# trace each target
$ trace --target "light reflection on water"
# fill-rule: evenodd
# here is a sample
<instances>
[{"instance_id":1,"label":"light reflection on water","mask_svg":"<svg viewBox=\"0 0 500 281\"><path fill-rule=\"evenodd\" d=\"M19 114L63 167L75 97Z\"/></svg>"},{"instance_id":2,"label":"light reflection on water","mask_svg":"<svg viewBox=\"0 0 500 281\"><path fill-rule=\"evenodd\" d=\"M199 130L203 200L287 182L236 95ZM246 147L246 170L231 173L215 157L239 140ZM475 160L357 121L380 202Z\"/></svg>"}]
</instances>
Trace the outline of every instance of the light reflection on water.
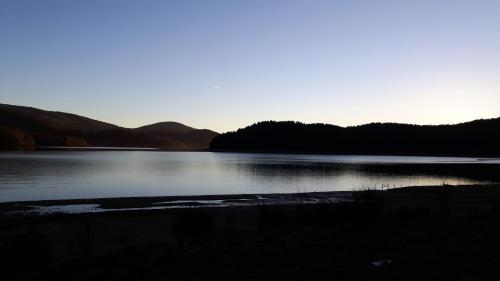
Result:
<instances>
[{"instance_id":1,"label":"light reflection on water","mask_svg":"<svg viewBox=\"0 0 500 281\"><path fill-rule=\"evenodd\" d=\"M227 194L349 190L366 187L379 189L383 185L392 187L422 185L459 184L500 181L500 159L489 159L437 157L355 156L222 153L196 152L120 151L38 151L34 152L8 152L0 153L0 202L32 200L139 196Z\"/></svg>"}]
</instances>

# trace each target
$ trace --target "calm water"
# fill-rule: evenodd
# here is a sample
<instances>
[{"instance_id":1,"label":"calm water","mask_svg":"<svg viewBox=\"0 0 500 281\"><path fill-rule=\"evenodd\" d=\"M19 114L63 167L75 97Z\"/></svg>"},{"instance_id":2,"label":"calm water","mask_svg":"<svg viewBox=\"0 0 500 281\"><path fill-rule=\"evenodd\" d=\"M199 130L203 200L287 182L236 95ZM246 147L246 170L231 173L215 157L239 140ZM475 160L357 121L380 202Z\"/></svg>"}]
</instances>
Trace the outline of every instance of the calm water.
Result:
<instances>
[{"instance_id":1,"label":"calm water","mask_svg":"<svg viewBox=\"0 0 500 281\"><path fill-rule=\"evenodd\" d=\"M277 154L257 154L190 152L124 151L39 151L33 152L0 153L0 202L30 200L84 198L141 196L262 193L351 190L358 188L379 188L383 185L393 187L419 185L461 184L500 181L500 159L432 157L293 155Z\"/></svg>"}]
</instances>

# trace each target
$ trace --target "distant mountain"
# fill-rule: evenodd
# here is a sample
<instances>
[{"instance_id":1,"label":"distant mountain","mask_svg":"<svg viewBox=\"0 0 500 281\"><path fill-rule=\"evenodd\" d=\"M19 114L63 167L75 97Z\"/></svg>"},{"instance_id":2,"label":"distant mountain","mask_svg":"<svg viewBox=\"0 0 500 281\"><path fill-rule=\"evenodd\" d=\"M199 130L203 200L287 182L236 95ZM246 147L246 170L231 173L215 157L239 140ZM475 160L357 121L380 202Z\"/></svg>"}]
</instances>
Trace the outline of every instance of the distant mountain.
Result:
<instances>
[{"instance_id":1,"label":"distant mountain","mask_svg":"<svg viewBox=\"0 0 500 281\"><path fill-rule=\"evenodd\" d=\"M177 122L162 122L133 129L134 131L148 136L152 136L167 140L174 141L180 145L183 145L195 150L207 149L212 139L219 133L205 129L196 129Z\"/></svg>"},{"instance_id":2,"label":"distant mountain","mask_svg":"<svg viewBox=\"0 0 500 281\"><path fill-rule=\"evenodd\" d=\"M36 108L3 104L0 104L0 109L1 125L4 126L19 127L26 130L45 131L71 131L94 132L120 128L118 126L73 114L41 110Z\"/></svg>"},{"instance_id":3,"label":"distant mountain","mask_svg":"<svg viewBox=\"0 0 500 281\"><path fill-rule=\"evenodd\" d=\"M211 140L218 133L208 130L195 129L176 122L164 122L132 129L122 127L73 114L59 112L47 111L29 107L0 104L0 149L32 149L42 146L93 146L116 147L148 147L169 150L202 150L207 149Z\"/></svg>"},{"instance_id":4,"label":"distant mountain","mask_svg":"<svg viewBox=\"0 0 500 281\"><path fill-rule=\"evenodd\" d=\"M416 155L451 155L500 157L500 118L480 120L453 125L415 125L391 123L373 123L365 125L350 127L342 127L325 124L306 124L291 121L281 122L269 121L257 123L242 129L216 136L210 145L212 151L249 151L272 152L348 154Z\"/></svg>"},{"instance_id":5,"label":"distant mountain","mask_svg":"<svg viewBox=\"0 0 500 281\"><path fill-rule=\"evenodd\" d=\"M167 121L169 122L161 122L136 128L137 131L142 132L155 132L174 133L185 133L196 129L177 122Z\"/></svg>"}]
</instances>

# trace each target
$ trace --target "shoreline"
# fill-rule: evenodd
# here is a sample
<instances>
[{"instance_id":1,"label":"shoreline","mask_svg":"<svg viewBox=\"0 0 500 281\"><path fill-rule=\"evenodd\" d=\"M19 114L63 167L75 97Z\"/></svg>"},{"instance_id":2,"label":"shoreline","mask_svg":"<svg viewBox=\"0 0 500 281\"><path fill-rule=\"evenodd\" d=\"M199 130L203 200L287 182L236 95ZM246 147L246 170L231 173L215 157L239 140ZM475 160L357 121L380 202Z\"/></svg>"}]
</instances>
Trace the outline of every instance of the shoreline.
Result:
<instances>
[{"instance_id":1,"label":"shoreline","mask_svg":"<svg viewBox=\"0 0 500 281\"><path fill-rule=\"evenodd\" d=\"M206 195L166 196L131 197L72 199L42 200L6 202L0 203L0 217L19 217L58 214L72 214L118 212L149 211L181 208L252 207L263 205L277 205L324 204L333 204L341 202L349 202L355 200L359 194L368 193L389 199L398 193L434 193L442 191L453 192L476 192L480 191L493 192L500 191L500 183L492 183L490 184L480 184L425 186L413 186L393 188L382 190L364 190L342 191L310 192L286 193L252 194Z\"/></svg>"},{"instance_id":2,"label":"shoreline","mask_svg":"<svg viewBox=\"0 0 500 281\"><path fill-rule=\"evenodd\" d=\"M267 204L274 205L286 205L316 203L333 203L342 200L347 200L351 197L352 191L332 191L328 192L281 193L259 194L239 194L217 195L201 195L167 196L127 197L105 198L73 199L43 200L7 202L0 203L0 216L14 216L18 215L23 216L59 213L90 213L122 211L138 211L157 210L175 208L203 208L226 207L237 207L254 206ZM64 206L86 206L90 207L87 209L73 210L69 207L66 212L62 208L59 212L57 207ZM54 211L49 210L53 207Z\"/></svg>"},{"instance_id":3,"label":"shoreline","mask_svg":"<svg viewBox=\"0 0 500 281\"><path fill-rule=\"evenodd\" d=\"M257 195L227 196L163 197L65 200L30 202L38 205L101 203L112 211L95 213L63 213L15 215L0 214L0 257L4 262L2 276L7 280L159 280L167 278L171 280L257 280L259 276L269 280L330 280L333 275L339 280L401 280L418 281L431 279L463 281L478 280L496 280L500 249L500 224L500 184L486 185L411 187L378 191L341 192L348 200L330 202L325 199L338 196L340 192L268 195L276 200L272 203L238 204L218 208L206 205L174 208L124 210L129 207L161 202L205 200L243 200ZM290 204L283 201L290 198L296 198ZM314 201L322 196L325 201Z\"/></svg>"},{"instance_id":4,"label":"shoreline","mask_svg":"<svg viewBox=\"0 0 500 281\"><path fill-rule=\"evenodd\" d=\"M281 155L297 155L326 156L379 156L402 157L438 157L461 158L470 158L492 160L500 160L500 155L492 154L486 154L478 153L474 154L446 153L419 153L405 152L383 153L368 153L364 152L356 153L355 152L349 153L306 151L282 150L233 150L202 148L204 149L168 149L153 147L144 147L96 146L40 146L33 149L8 149L0 150L0 152L25 152L48 151L124 151L141 151L164 152L199 152L222 153L260 154Z\"/></svg>"}]
</instances>

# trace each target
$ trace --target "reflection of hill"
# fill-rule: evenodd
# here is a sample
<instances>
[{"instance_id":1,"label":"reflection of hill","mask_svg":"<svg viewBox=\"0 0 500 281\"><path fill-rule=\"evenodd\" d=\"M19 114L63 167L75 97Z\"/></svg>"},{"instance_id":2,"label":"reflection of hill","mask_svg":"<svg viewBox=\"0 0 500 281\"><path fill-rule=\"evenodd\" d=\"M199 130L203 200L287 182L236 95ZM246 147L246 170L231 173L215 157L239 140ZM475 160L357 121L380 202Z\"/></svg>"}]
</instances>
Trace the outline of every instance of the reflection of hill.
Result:
<instances>
[{"instance_id":1,"label":"reflection of hill","mask_svg":"<svg viewBox=\"0 0 500 281\"><path fill-rule=\"evenodd\" d=\"M447 178L459 178L479 181L500 182L500 165L496 164L363 164L341 163L313 163L308 162L280 163L274 163L240 162L237 167L240 170L258 177L266 178L281 177L303 177L305 176L314 178L339 176L345 174L357 174L369 177L371 176L378 177L382 176L423 177L431 176Z\"/></svg>"},{"instance_id":2,"label":"reflection of hill","mask_svg":"<svg viewBox=\"0 0 500 281\"><path fill-rule=\"evenodd\" d=\"M210 144L212 150L219 151L252 151L275 152L318 153L346 154L414 155L467 155L500 156L500 118L495 119L479 120L453 125L426 126L388 123L375 123L353 127L342 127L324 124L305 124L297 122L281 122L269 121L257 123L242 129L216 136Z\"/></svg>"},{"instance_id":3,"label":"reflection of hill","mask_svg":"<svg viewBox=\"0 0 500 281\"><path fill-rule=\"evenodd\" d=\"M500 166L496 164L474 164L468 163L462 164L401 164L349 163L289 162L277 163L239 162L235 167L238 172L254 179L264 186L274 187L288 181L288 186L303 187L309 191L318 190L344 190L351 188L359 188L363 186L371 188L380 188L382 184L390 188L403 186L416 185L464 184L479 183L500 182Z\"/></svg>"}]
</instances>

